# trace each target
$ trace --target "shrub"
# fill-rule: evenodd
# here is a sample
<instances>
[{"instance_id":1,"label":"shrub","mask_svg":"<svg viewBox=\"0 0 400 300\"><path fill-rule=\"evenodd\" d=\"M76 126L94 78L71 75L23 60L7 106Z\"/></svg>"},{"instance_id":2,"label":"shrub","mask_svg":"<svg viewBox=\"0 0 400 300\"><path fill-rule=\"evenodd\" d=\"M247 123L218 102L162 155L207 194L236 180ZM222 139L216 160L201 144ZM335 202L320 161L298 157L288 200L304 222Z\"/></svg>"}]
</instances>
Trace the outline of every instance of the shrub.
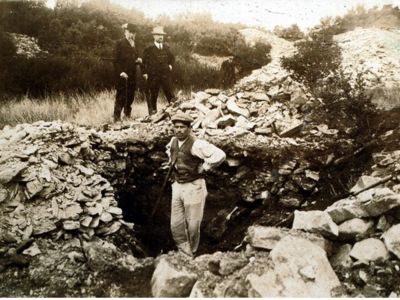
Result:
<instances>
[{"instance_id":1,"label":"shrub","mask_svg":"<svg viewBox=\"0 0 400 300\"><path fill-rule=\"evenodd\" d=\"M294 24L287 28L284 28L280 26L276 26L274 29L274 33L278 36L289 41L295 41L304 38L304 34L300 29L297 24Z\"/></svg>"},{"instance_id":2,"label":"shrub","mask_svg":"<svg viewBox=\"0 0 400 300\"><path fill-rule=\"evenodd\" d=\"M333 37L330 33L324 30L311 33L306 40L299 41L295 44L297 51L294 56L281 58L282 65L284 68L290 71L295 79L303 83L310 88L315 87L318 81L338 71L341 61L341 51L336 42L334 42Z\"/></svg>"},{"instance_id":3,"label":"shrub","mask_svg":"<svg viewBox=\"0 0 400 300\"><path fill-rule=\"evenodd\" d=\"M282 64L292 75L297 80L304 83L307 86L313 97L319 100L321 104L315 109L319 112L313 115L317 118L327 123L330 127L337 128L344 132L357 136L360 132L369 133L369 120L374 112L373 106L367 93L365 87L365 83L361 74L359 74L356 82L352 85L349 75L345 75L340 65L341 61L341 52L339 47L333 40L332 30L320 30L312 32L307 39L296 44L297 49L297 53L292 57L282 59Z\"/></svg>"},{"instance_id":4,"label":"shrub","mask_svg":"<svg viewBox=\"0 0 400 300\"><path fill-rule=\"evenodd\" d=\"M240 71L239 77L247 76L253 70L258 69L267 64L271 62L271 58L270 53L271 49L271 45L258 42L253 46L247 46L246 44L242 44L237 47L234 53L234 60L235 64L239 67Z\"/></svg>"}]
</instances>

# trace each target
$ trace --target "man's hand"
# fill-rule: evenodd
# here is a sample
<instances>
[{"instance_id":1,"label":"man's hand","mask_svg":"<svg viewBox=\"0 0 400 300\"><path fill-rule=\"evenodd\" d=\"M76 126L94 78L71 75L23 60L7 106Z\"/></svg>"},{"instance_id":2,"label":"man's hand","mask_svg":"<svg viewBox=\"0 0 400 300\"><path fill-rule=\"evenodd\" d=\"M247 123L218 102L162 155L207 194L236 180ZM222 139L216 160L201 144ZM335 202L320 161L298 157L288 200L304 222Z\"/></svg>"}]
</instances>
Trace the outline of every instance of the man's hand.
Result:
<instances>
[{"instance_id":1,"label":"man's hand","mask_svg":"<svg viewBox=\"0 0 400 300\"><path fill-rule=\"evenodd\" d=\"M168 65L170 70L171 72L172 70L172 65Z\"/></svg>"},{"instance_id":2,"label":"man's hand","mask_svg":"<svg viewBox=\"0 0 400 300\"><path fill-rule=\"evenodd\" d=\"M121 72L123 73L120 73L120 77L126 79L128 78L128 76L125 72Z\"/></svg>"},{"instance_id":3,"label":"man's hand","mask_svg":"<svg viewBox=\"0 0 400 300\"><path fill-rule=\"evenodd\" d=\"M148 78L148 75L146 74L144 74L142 75L145 80L149 79Z\"/></svg>"},{"instance_id":4,"label":"man's hand","mask_svg":"<svg viewBox=\"0 0 400 300\"><path fill-rule=\"evenodd\" d=\"M137 58L136 63L142 63L142 58Z\"/></svg>"}]
</instances>

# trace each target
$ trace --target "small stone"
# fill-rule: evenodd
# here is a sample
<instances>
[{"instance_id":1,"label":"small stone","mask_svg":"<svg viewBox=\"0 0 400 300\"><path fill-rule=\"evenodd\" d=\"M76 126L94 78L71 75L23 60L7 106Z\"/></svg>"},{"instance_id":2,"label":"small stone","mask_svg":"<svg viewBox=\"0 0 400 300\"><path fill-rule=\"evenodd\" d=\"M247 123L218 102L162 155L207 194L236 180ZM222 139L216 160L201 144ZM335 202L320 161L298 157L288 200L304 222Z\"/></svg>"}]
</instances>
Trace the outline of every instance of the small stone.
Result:
<instances>
[{"instance_id":1,"label":"small stone","mask_svg":"<svg viewBox=\"0 0 400 300\"><path fill-rule=\"evenodd\" d=\"M29 248L25 249L22 253L26 255L32 256L33 257L38 255L42 253L37 244L36 243L35 241Z\"/></svg>"},{"instance_id":2,"label":"small stone","mask_svg":"<svg viewBox=\"0 0 400 300\"><path fill-rule=\"evenodd\" d=\"M345 221L338 226L339 230L339 238L346 239L344 240L353 239L359 239L367 236L368 233L371 232L374 226L374 222L372 220L368 220L356 218Z\"/></svg>"},{"instance_id":3,"label":"small stone","mask_svg":"<svg viewBox=\"0 0 400 300\"><path fill-rule=\"evenodd\" d=\"M300 132L303 126L303 122L301 121L296 121L298 122L293 122L290 127L284 130L279 133L279 136L284 137L289 137L294 135Z\"/></svg>"},{"instance_id":4,"label":"small stone","mask_svg":"<svg viewBox=\"0 0 400 300\"><path fill-rule=\"evenodd\" d=\"M80 222L78 221L67 220L63 222L63 228L66 230L75 230L80 228Z\"/></svg>"},{"instance_id":5,"label":"small stone","mask_svg":"<svg viewBox=\"0 0 400 300\"><path fill-rule=\"evenodd\" d=\"M350 267L352 264L352 260L349 254L350 254L352 247L350 244L345 244L341 246L340 246L336 253L331 257L330 261L332 266L335 267Z\"/></svg>"},{"instance_id":6,"label":"small stone","mask_svg":"<svg viewBox=\"0 0 400 300\"><path fill-rule=\"evenodd\" d=\"M252 96L253 99L257 101L269 101L269 98L267 94L263 93L253 93Z\"/></svg>"},{"instance_id":7,"label":"small stone","mask_svg":"<svg viewBox=\"0 0 400 300\"><path fill-rule=\"evenodd\" d=\"M386 246L388 250L392 253L398 258L400 258L400 224L398 224L393 226L387 231L383 234L383 239Z\"/></svg>"},{"instance_id":8,"label":"small stone","mask_svg":"<svg viewBox=\"0 0 400 300\"><path fill-rule=\"evenodd\" d=\"M23 154L27 155L31 155L37 152L38 148L38 147L34 145L31 145L29 146L22 151Z\"/></svg>"},{"instance_id":9,"label":"small stone","mask_svg":"<svg viewBox=\"0 0 400 300\"><path fill-rule=\"evenodd\" d=\"M306 177L311 179L315 181L319 181L320 177L319 176L319 172L311 171L312 170L307 170L306 169L305 174Z\"/></svg>"},{"instance_id":10,"label":"small stone","mask_svg":"<svg viewBox=\"0 0 400 300\"><path fill-rule=\"evenodd\" d=\"M111 214L107 212L103 212L100 217L100 220L105 223L107 223L111 221L112 221L113 218Z\"/></svg>"},{"instance_id":11,"label":"small stone","mask_svg":"<svg viewBox=\"0 0 400 300\"><path fill-rule=\"evenodd\" d=\"M220 95L218 94L222 91L220 89L212 88L208 88L210 89L206 89L204 92L211 95Z\"/></svg>"},{"instance_id":12,"label":"small stone","mask_svg":"<svg viewBox=\"0 0 400 300\"><path fill-rule=\"evenodd\" d=\"M353 247L349 255L354 258L360 261L367 262L373 261L374 262L386 261L389 257L389 253L385 246L383 242L378 239L374 238L369 238L356 243Z\"/></svg>"},{"instance_id":13,"label":"small stone","mask_svg":"<svg viewBox=\"0 0 400 300\"><path fill-rule=\"evenodd\" d=\"M109 212L110 214L117 215L122 215L122 209L118 207L111 207L106 211Z\"/></svg>"},{"instance_id":14,"label":"small stone","mask_svg":"<svg viewBox=\"0 0 400 300\"><path fill-rule=\"evenodd\" d=\"M272 130L270 127L265 128L263 127L259 127L261 128L257 128L253 131L257 134L262 135L271 135L273 131Z\"/></svg>"},{"instance_id":15,"label":"small stone","mask_svg":"<svg viewBox=\"0 0 400 300\"><path fill-rule=\"evenodd\" d=\"M385 230L389 229L390 225L387 219L383 214L379 219L377 224L376 228L381 231L387 231Z\"/></svg>"},{"instance_id":16,"label":"small stone","mask_svg":"<svg viewBox=\"0 0 400 300\"><path fill-rule=\"evenodd\" d=\"M89 216L84 217L81 221L81 225L86 227L90 227L89 226L93 218Z\"/></svg>"},{"instance_id":17,"label":"small stone","mask_svg":"<svg viewBox=\"0 0 400 300\"><path fill-rule=\"evenodd\" d=\"M231 115L226 115L216 120L217 127L222 129L227 127L230 126L234 126L236 122L236 119Z\"/></svg>"},{"instance_id":18,"label":"small stone","mask_svg":"<svg viewBox=\"0 0 400 300\"><path fill-rule=\"evenodd\" d=\"M303 199L298 198L293 196L285 196L280 198L279 197L279 202L286 207L292 208L296 208L300 207L303 202Z\"/></svg>"},{"instance_id":19,"label":"small stone","mask_svg":"<svg viewBox=\"0 0 400 300\"><path fill-rule=\"evenodd\" d=\"M120 229L121 225L121 223L117 221L118 222L114 222L108 229L106 233L104 233L104 235L108 235L112 234L116 232Z\"/></svg>"},{"instance_id":20,"label":"small stone","mask_svg":"<svg viewBox=\"0 0 400 300\"><path fill-rule=\"evenodd\" d=\"M83 212L83 210L79 204L75 204L68 206L65 210L65 217L66 219L77 220L82 212Z\"/></svg>"},{"instance_id":21,"label":"small stone","mask_svg":"<svg viewBox=\"0 0 400 300\"><path fill-rule=\"evenodd\" d=\"M9 197L9 193L7 189L5 189L1 184L0 186L0 203L7 201Z\"/></svg>"},{"instance_id":22,"label":"small stone","mask_svg":"<svg viewBox=\"0 0 400 300\"><path fill-rule=\"evenodd\" d=\"M74 159L69 153L65 152L66 153L60 153L58 156L59 163L66 165L73 165L75 161Z\"/></svg>"},{"instance_id":23,"label":"small stone","mask_svg":"<svg viewBox=\"0 0 400 300\"><path fill-rule=\"evenodd\" d=\"M94 170L89 168L87 168L81 165L77 165L76 168L83 174L87 176L92 176L94 174Z\"/></svg>"},{"instance_id":24,"label":"small stone","mask_svg":"<svg viewBox=\"0 0 400 300\"><path fill-rule=\"evenodd\" d=\"M0 168L4 168L0 170L0 184L6 184L10 182L16 178L20 173L28 167L28 163L20 162L19 163L15 163L12 167L10 166L0 166Z\"/></svg>"},{"instance_id":25,"label":"small stone","mask_svg":"<svg viewBox=\"0 0 400 300\"><path fill-rule=\"evenodd\" d=\"M244 116L245 118L249 118L250 114L249 110L247 109L240 108L236 103L234 98L232 97L230 98L229 98L226 104L227 106L228 111L232 113Z\"/></svg>"},{"instance_id":26,"label":"small stone","mask_svg":"<svg viewBox=\"0 0 400 300\"><path fill-rule=\"evenodd\" d=\"M100 216L96 216L98 217L94 217L91 222L89 226L91 228L97 228L99 225L100 220Z\"/></svg>"}]
</instances>

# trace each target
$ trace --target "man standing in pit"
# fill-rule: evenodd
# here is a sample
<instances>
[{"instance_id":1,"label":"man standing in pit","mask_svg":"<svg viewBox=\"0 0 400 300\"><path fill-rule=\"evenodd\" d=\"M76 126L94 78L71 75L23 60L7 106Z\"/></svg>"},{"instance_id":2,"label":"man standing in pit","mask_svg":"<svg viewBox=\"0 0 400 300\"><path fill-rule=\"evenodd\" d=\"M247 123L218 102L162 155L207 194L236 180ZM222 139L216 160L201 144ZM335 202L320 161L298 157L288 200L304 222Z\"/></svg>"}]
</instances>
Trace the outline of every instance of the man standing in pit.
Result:
<instances>
[{"instance_id":1,"label":"man standing in pit","mask_svg":"<svg viewBox=\"0 0 400 300\"><path fill-rule=\"evenodd\" d=\"M173 54L172 54L168 45L164 43L164 37L166 34L163 29L163 27L158 26L153 29L152 34L155 41L143 51L143 76L146 81L147 79L147 87L148 89L146 98L147 102L149 115L153 114L157 112L157 100L160 87L162 88L169 103L174 100L175 97L172 90L172 72L175 59Z\"/></svg>"},{"instance_id":2,"label":"man standing in pit","mask_svg":"<svg viewBox=\"0 0 400 300\"><path fill-rule=\"evenodd\" d=\"M132 104L134 100L134 96L136 84L136 67L143 61L138 56L138 54L135 43L136 32L137 30L135 25L129 23L124 26L124 33L125 37L116 43L114 57L114 67L116 75L116 98L114 108L114 121L116 122L121 120L121 114L123 110L126 118L131 118Z\"/></svg>"},{"instance_id":3,"label":"man standing in pit","mask_svg":"<svg viewBox=\"0 0 400 300\"><path fill-rule=\"evenodd\" d=\"M200 227L203 217L204 207L207 194L206 182L204 176L207 171L218 166L225 160L226 156L222 150L204 140L198 139L192 134L191 127L193 120L190 116L181 112L179 112L171 118L174 128L175 135L166 147L169 158L169 164L172 169L173 182L172 187L171 220L171 227L172 235L179 251L184 254L190 257L194 257L198 247L200 238Z\"/></svg>"}]
</instances>

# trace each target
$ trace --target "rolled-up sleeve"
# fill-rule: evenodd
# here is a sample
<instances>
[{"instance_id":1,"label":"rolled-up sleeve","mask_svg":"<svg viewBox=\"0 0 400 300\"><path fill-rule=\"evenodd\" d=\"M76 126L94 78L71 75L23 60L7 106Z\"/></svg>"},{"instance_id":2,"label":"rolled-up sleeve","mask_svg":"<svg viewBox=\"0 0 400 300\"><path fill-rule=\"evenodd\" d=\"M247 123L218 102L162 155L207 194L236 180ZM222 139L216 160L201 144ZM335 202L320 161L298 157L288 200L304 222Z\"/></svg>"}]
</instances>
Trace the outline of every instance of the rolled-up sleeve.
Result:
<instances>
[{"instance_id":1,"label":"rolled-up sleeve","mask_svg":"<svg viewBox=\"0 0 400 300\"><path fill-rule=\"evenodd\" d=\"M226 158L225 152L214 145L204 140L197 139L193 144L191 151L192 155L196 156L203 160L204 160L203 167L206 172L211 169L219 166Z\"/></svg>"}]
</instances>

